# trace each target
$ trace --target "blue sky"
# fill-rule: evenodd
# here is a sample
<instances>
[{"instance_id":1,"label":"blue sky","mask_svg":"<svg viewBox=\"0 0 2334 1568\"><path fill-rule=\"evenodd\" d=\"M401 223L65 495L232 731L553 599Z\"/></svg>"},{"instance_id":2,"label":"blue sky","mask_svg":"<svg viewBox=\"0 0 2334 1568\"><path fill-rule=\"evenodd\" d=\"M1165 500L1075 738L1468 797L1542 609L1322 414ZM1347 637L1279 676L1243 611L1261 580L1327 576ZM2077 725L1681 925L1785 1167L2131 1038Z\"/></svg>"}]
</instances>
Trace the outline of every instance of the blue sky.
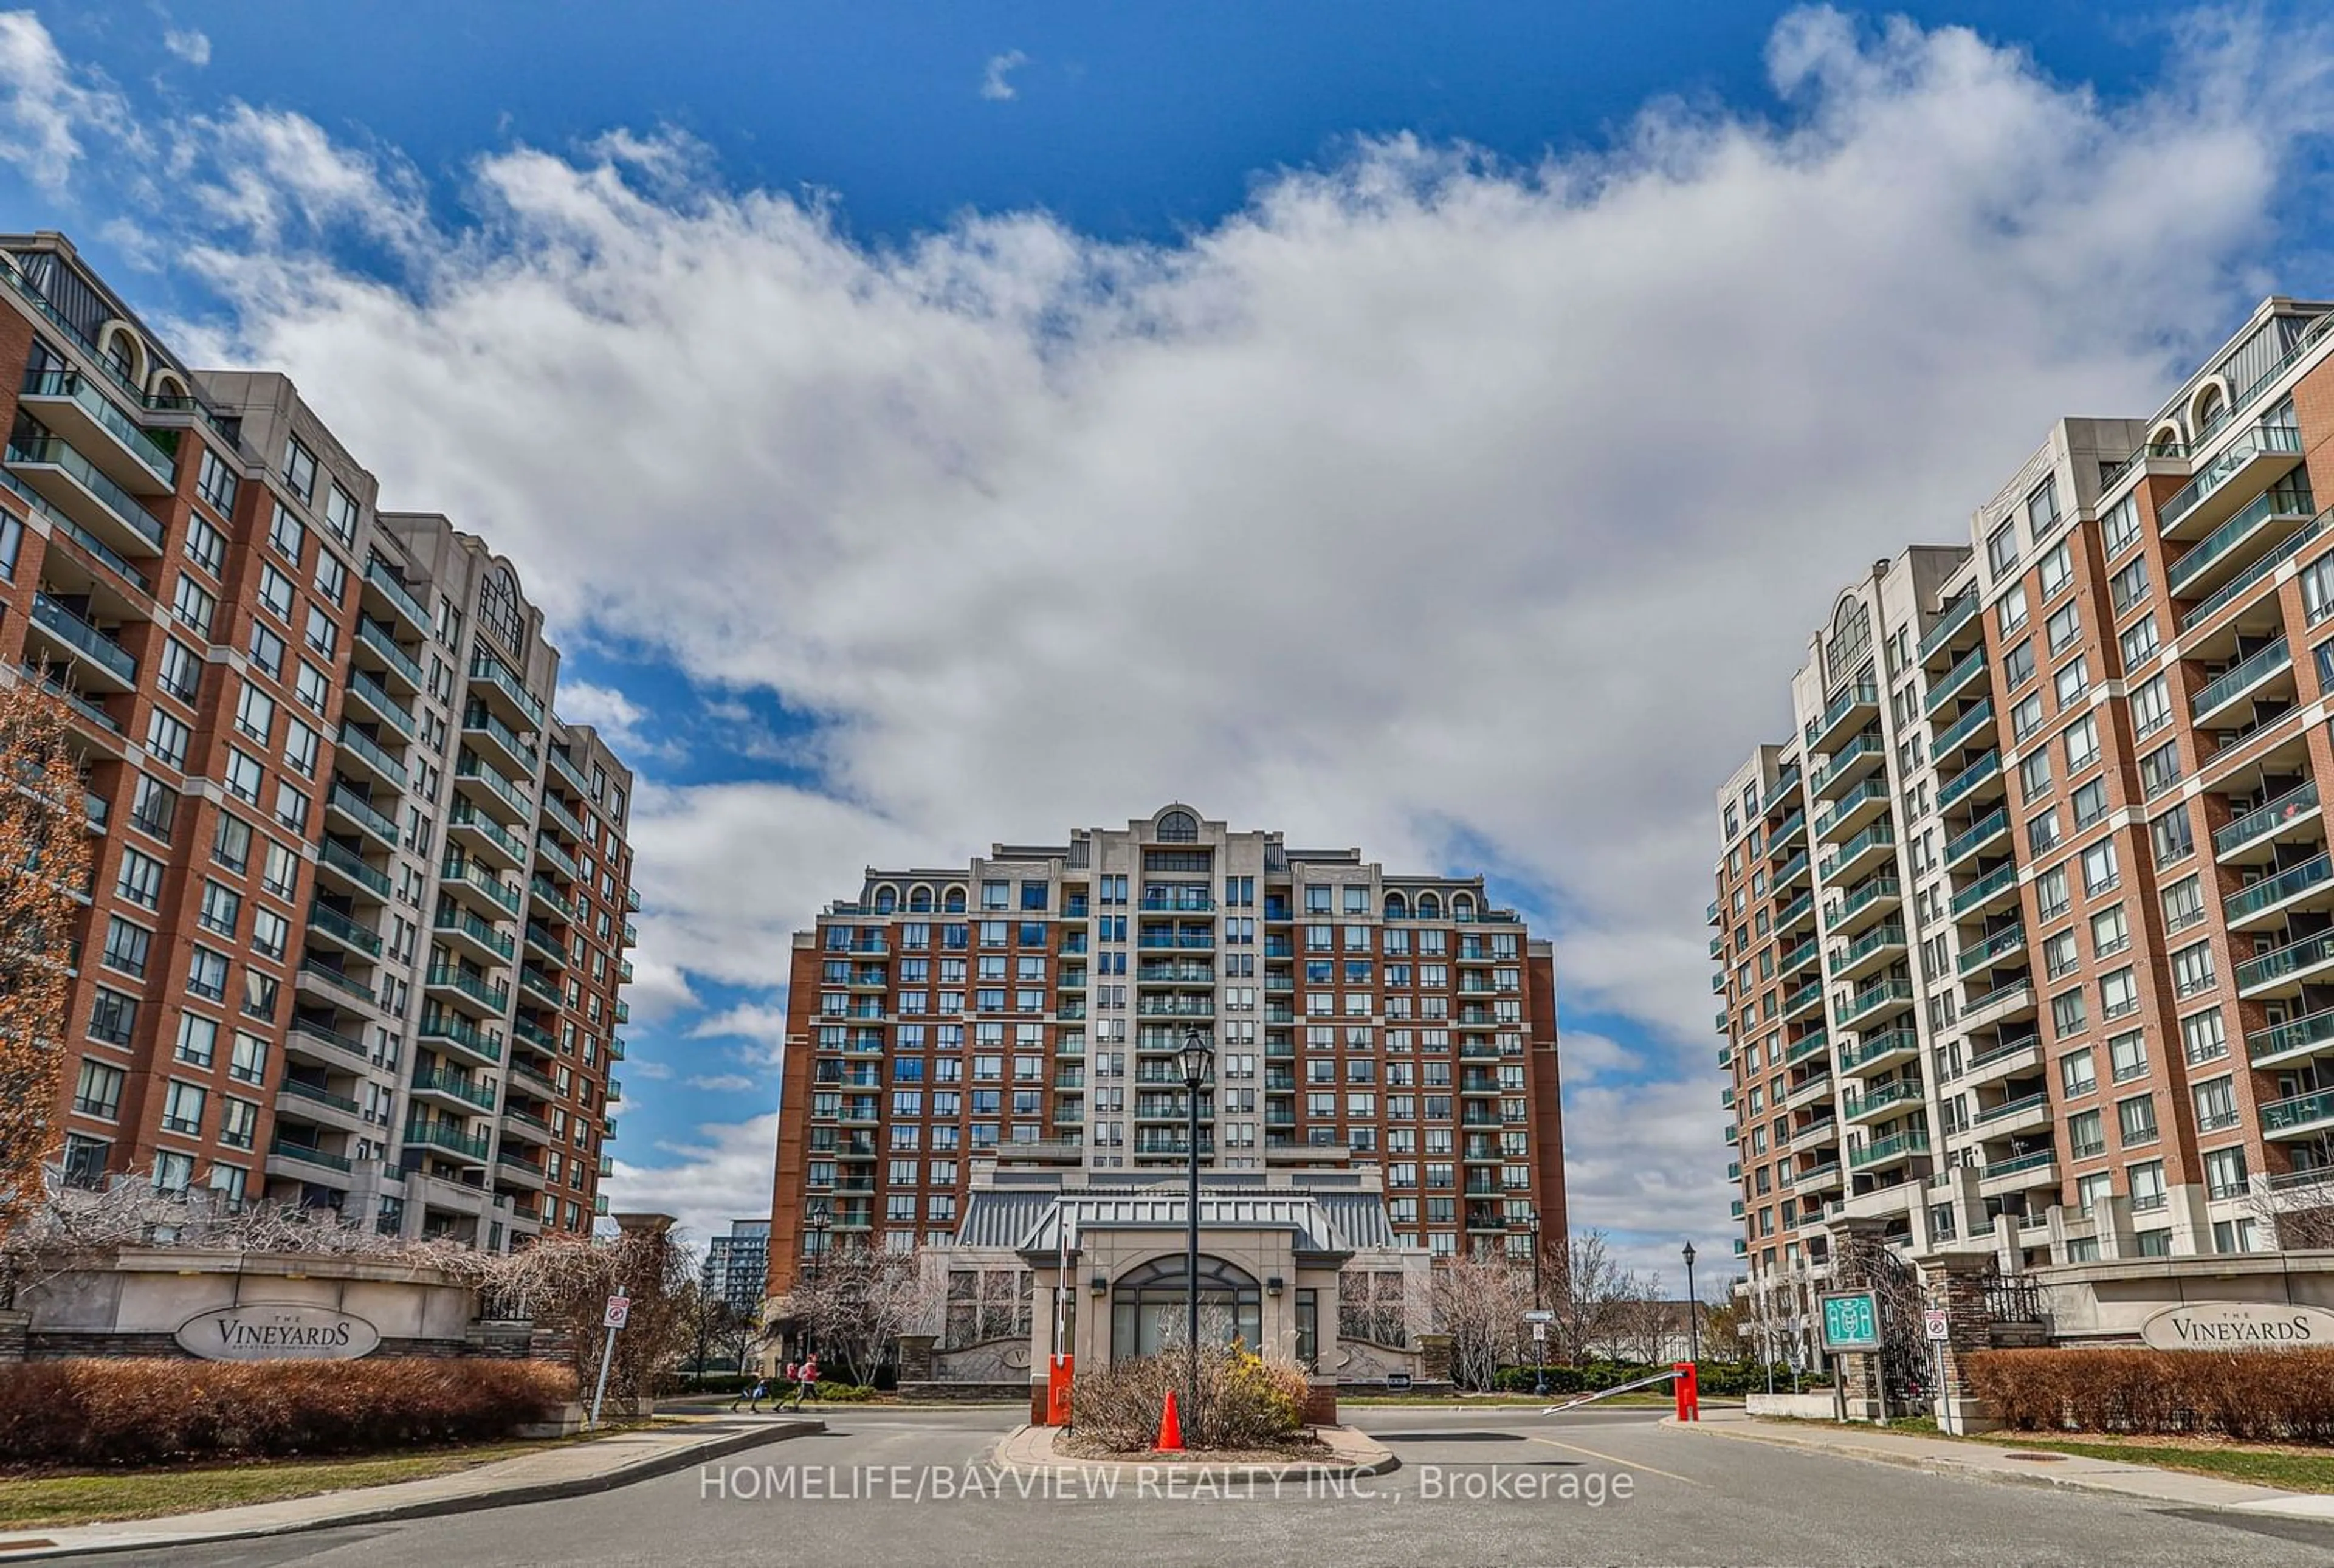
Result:
<instances>
[{"instance_id":1,"label":"blue sky","mask_svg":"<svg viewBox=\"0 0 2334 1568\"><path fill-rule=\"evenodd\" d=\"M0 191L14 227L64 227L141 308L218 360L285 365L400 506L440 507L513 549L568 653L566 712L605 724L640 761L644 934L615 1196L713 1221L763 1192L786 936L872 861L943 859L1144 813L1166 798L1413 866L1482 869L1559 941L1577 1217L1657 1265L1688 1236L1722 1258L1730 1237L1702 928L1715 783L1783 722L1783 681L1837 580L1907 537L1948 541L2060 412L2136 412L2265 291L2323 293L2325 36L2302 11L1975 4L1862 14L1758 5L750 5L149 4L39 5L0 20Z\"/></svg>"}]
</instances>

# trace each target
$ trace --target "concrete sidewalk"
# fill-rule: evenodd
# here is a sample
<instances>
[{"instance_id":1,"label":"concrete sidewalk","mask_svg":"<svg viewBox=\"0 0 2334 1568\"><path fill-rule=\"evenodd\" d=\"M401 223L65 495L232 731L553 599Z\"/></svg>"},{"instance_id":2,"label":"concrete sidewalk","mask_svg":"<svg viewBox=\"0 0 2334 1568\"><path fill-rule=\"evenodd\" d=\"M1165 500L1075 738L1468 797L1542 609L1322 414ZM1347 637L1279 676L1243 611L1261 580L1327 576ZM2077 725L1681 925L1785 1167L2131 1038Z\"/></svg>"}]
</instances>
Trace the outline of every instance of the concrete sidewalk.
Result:
<instances>
[{"instance_id":1,"label":"concrete sidewalk","mask_svg":"<svg viewBox=\"0 0 2334 1568\"><path fill-rule=\"evenodd\" d=\"M2109 1493L2176 1505L2334 1522L2334 1495L2306 1494L2131 1463L1968 1440L1887 1432L1857 1425L1752 1419L1745 1411L1705 1407L1704 1419L1689 1424L1665 1419L1662 1425L1683 1431L1798 1448L1939 1473L2028 1484L2047 1484Z\"/></svg>"},{"instance_id":2,"label":"concrete sidewalk","mask_svg":"<svg viewBox=\"0 0 2334 1568\"><path fill-rule=\"evenodd\" d=\"M187 1515L0 1535L0 1564L91 1552L126 1552L156 1555L193 1544L447 1515L563 1498L612 1489L772 1442L826 1430L824 1420L742 1415L685 1419L680 1422L573 1443L440 1477Z\"/></svg>"}]
</instances>

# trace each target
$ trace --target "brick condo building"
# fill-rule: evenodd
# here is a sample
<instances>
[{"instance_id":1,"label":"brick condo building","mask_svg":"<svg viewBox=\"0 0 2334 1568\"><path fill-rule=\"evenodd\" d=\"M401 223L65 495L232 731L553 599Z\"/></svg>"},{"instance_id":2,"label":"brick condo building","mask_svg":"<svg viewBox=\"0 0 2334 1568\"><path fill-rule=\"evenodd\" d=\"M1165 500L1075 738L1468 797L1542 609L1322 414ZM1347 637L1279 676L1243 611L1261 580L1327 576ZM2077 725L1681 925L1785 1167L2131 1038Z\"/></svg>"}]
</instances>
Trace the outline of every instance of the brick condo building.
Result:
<instances>
[{"instance_id":1,"label":"brick condo building","mask_svg":"<svg viewBox=\"0 0 2334 1568\"><path fill-rule=\"evenodd\" d=\"M279 374L188 369L54 234L0 237L0 373L10 430L0 481L0 659L12 677L49 677L71 699L75 742L86 763L94 861L78 945L62 1104L67 1179L91 1187L134 1172L159 1186L323 1207L394 1235L448 1236L497 1249L542 1231L589 1228L609 1136L630 928L629 773L591 729L555 714L558 659L508 564L443 517L377 511L374 481Z\"/></svg>"},{"instance_id":2,"label":"brick condo building","mask_svg":"<svg viewBox=\"0 0 2334 1568\"><path fill-rule=\"evenodd\" d=\"M2281 1216L2334 1202L2334 886L2323 803L2334 784L2329 694L2334 694L2334 534L2314 498L2334 491L2334 305L2272 298L2151 417L2067 419L1973 516L1968 544L1910 548L1844 585L1790 685L1790 730L1739 767L1715 802L1722 840L1709 919L1745 1255L1754 1279L1805 1291L1824 1278L1839 1227L1868 1226L1908 1252L1974 1251L2017 1269L2128 1258L2242 1253L2273 1246Z\"/></svg>"},{"instance_id":3,"label":"brick condo building","mask_svg":"<svg viewBox=\"0 0 2334 1568\"><path fill-rule=\"evenodd\" d=\"M769 1250L771 1294L786 1291L805 1255L833 1246L947 1244L955 1239L977 1164L1052 1169L1115 1191L1176 1184L1186 1165L1188 1100L1175 1054L1188 1029L1201 1029L1217 1050L1213 1082L1201 1092L1201 1150L1212 1185L1322 1169L1377 1167L1391 1244L1447 1255L1486 1246L1525 1252L1534 1214L1548 1236L1564 1235L1565 1207L1552 950L1486 896L1482 879L1391 874L1352 851L1288 849L1278 832L1233 830L1179 804L1117 829L1076 830L1057 845L999 845L965 867L868 871L861 890L795 938Z\"/></svg>"}]
</instances>

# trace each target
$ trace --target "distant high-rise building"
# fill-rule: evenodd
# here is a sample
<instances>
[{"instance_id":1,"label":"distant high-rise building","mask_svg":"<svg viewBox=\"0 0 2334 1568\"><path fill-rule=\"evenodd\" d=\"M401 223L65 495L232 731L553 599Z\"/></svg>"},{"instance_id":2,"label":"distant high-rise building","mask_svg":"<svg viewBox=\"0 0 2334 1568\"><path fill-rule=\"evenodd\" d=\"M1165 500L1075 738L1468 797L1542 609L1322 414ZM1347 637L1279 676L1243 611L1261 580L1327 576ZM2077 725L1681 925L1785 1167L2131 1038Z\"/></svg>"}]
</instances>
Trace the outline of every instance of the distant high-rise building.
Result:
<instances>
[{"instance_id":1,"label":"distant high-rise building","mask_svg":"<svg viewBox=\"0 0 2334 1568\"><path fill-rule=\"evenodd\" d=\"M868 871L861 890L795 938L770 1246L771 1292L783 1293L807 1255L837 1245L908 1246L953 1238L977 1159L1125 1173L1128 1182L1168 1181L1187 1164L1189 1098L1176 1054L1191 1029L1216 1048L1213 1082L1201 1092L1201 1150L1209 1168L1228 1171L1366 1163L1381 1166L1394 1241L1447 1255L1490 1247L1528 1253L1532 1215L1553 1237L1566 1226L1552 949L1486 895L1482 878L1393 874L1352 851L1288 849L1278 832L1235 830L1175 804L1120 829L1076 830L1057 845L1000 845L966 867Z\"/></svg>"},{"instance_id":2,"label":"distant high-rise building","mask_svg":"<svg viewBox=\"0 0 2334 1568\"><path fill-rule=\"evenodd\" d=\"M71 701L98 842L66 1043L63 1160L69 1181L93 1187L132 1172L158 1186L321 1207L392 1234L453 1237L496 1250L547 1229L588 1230L599 1198L631 938L630 774L593 732L555 715L558 657L508 563L442 517L378 511L375 482L278 373L188 369L53 234L0 237L0 376L13 402L0 492L0 651L9 672L49 678Z\"/></svg>"},{"instance_id":3,"label":"distant high-rise building","mask_svg":"<svg viewBox=\"0 0 2334 1568\"><path fill-rule=\"evenodd\" d=\"M752 1321L759 1321L767 1282L770 1224L768 1219L734 1219L728 1233L710 1237L701 1272L700 1287L709 1294L719 1296L741 1316Z\"/></svg>"}]
</instances>

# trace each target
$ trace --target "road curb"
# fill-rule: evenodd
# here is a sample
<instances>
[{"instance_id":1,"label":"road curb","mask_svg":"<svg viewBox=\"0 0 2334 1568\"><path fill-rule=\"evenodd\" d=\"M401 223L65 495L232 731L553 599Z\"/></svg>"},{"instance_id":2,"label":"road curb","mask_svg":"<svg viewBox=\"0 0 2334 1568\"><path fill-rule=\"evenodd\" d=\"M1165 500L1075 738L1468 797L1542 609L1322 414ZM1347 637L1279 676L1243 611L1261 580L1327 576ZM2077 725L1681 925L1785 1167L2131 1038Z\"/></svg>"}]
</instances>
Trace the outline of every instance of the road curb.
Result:
<instances>
[{"instance_id":1,"label":"road curb","mask_svg":"<svg viewBox=\"0 0 2334 1568\"><path fill-rule=\"evenodd\" d=\"M196 1528L164 1538L111 1544L60 1544L21 1551L0 1551L0 1563L124 1554L163 1554L175 1548L246 1539L262 1539L320 1530L444 1516L592 1495L652 1479L754 1448L827 1431L825 1420L807 1419L748 1429L647 1457L614 1470L564 1480L537 1482L473 1495L353 1509L314 1519L261 1526L207 1532ZM162 1520L116 1521L123 1527L159 1525Z\"/></svg>"},{"instance_id":2,"label":"road curb","mask_svg":"<svg viewBox=\"0 0 2334 1568\"><path fill-rule=\"evenodd\" d=\"M993 1453L996 1465L1009 1475L1021 1476L1074 1467L1082 1472L1149 1472L1163 1476L1204 1475L1220 1482L1306 1483L1361 1478L1388 1474L1401 1467L1401 1460L1390 1449L1352 1427L1333 1428L1355 1451L1355 1462L1343 1464L1296 1459L1286 1463L1181 1461L1161 1459L1107 1460L1055 1454L1052 1441L1061 1429L1023 1424L1001 1438Z\"/></svg>"}]
</instances>

